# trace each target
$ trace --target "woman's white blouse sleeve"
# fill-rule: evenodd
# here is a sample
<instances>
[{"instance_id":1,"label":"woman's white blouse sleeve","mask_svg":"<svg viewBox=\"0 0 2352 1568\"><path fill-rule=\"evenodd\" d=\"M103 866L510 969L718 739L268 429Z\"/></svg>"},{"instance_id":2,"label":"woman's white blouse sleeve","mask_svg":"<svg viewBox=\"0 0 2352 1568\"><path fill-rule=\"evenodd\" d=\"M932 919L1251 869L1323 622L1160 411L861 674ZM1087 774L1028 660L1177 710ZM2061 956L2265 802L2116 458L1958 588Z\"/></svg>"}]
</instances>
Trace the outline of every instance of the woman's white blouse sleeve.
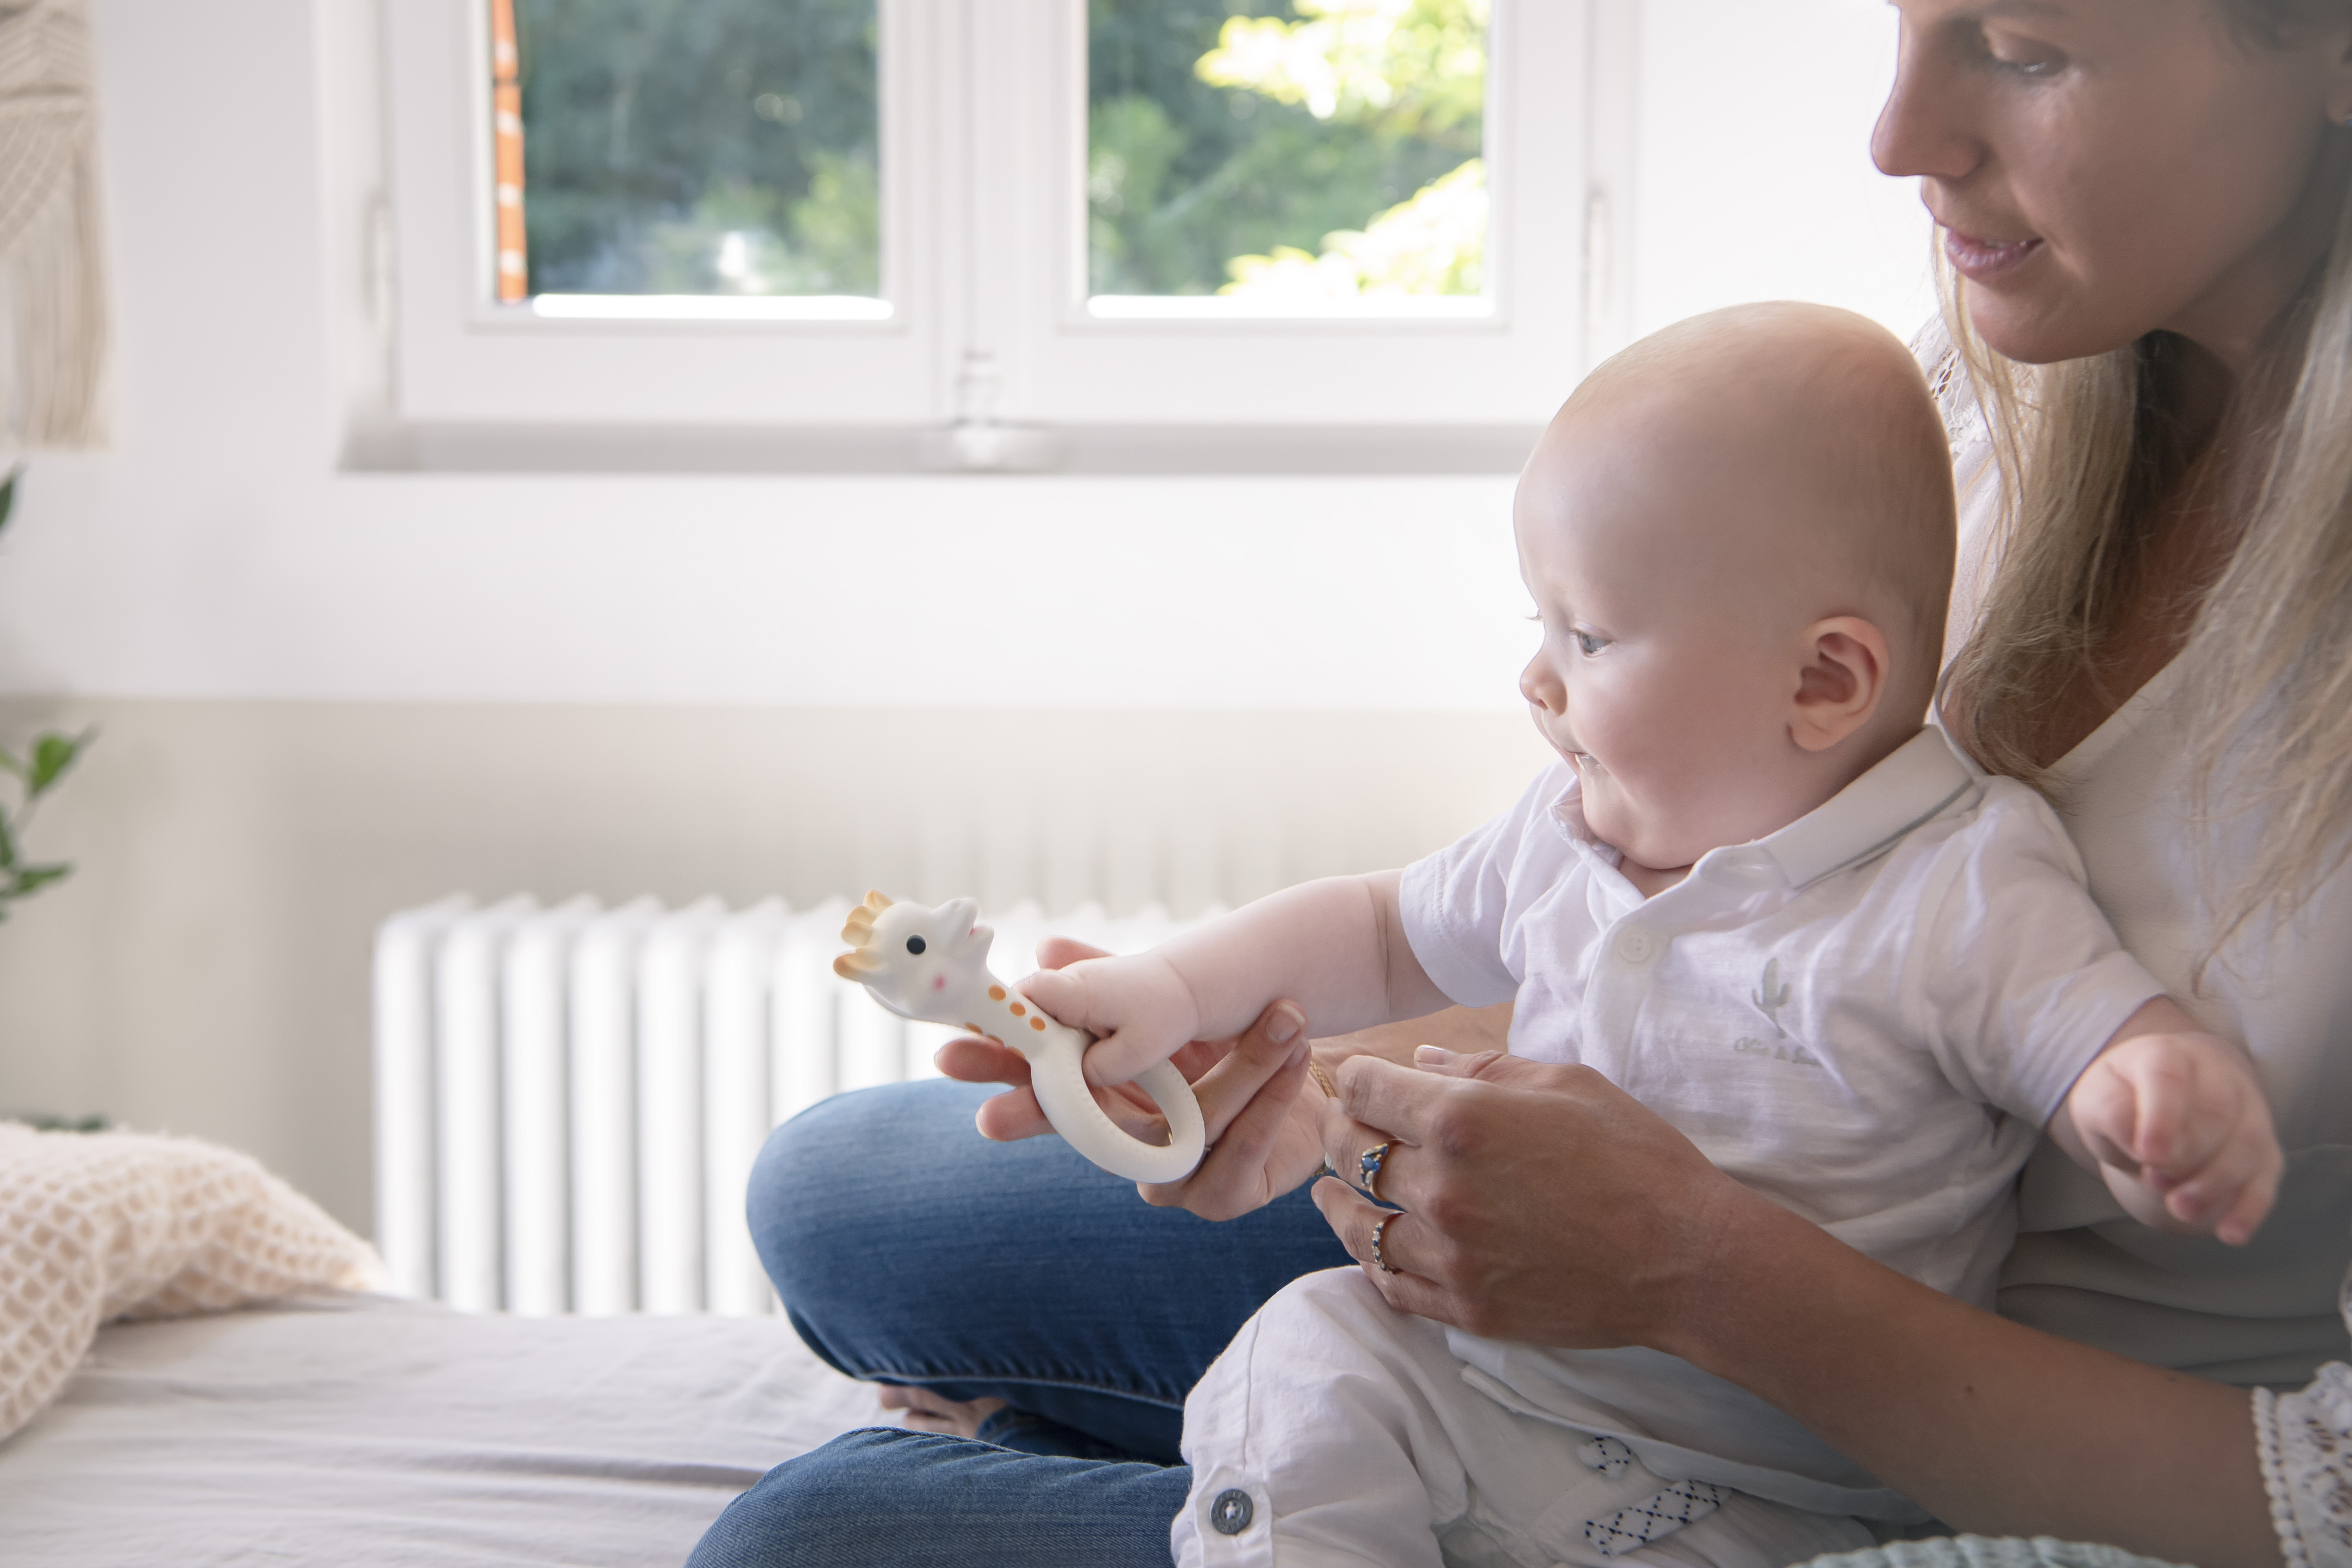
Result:
<instances>
[{"instance_id":1,"label":"woman's white blouse sleeve","mask_svg":"<svg viewBox=\"0 0 2352 1568\"><path fill-rule=\"evenodd\" d=\"M2320 1368L2315 1382L2301 1391L2279 1396L2259 1388L2253 1396L2257 1444L2273 1522L2288 1568L2352 1568L2352 1367L2336 1361ZM2348 1276L2339 1302L2352 1325L2352 1276Z\"/></svg>"}]
</instances>

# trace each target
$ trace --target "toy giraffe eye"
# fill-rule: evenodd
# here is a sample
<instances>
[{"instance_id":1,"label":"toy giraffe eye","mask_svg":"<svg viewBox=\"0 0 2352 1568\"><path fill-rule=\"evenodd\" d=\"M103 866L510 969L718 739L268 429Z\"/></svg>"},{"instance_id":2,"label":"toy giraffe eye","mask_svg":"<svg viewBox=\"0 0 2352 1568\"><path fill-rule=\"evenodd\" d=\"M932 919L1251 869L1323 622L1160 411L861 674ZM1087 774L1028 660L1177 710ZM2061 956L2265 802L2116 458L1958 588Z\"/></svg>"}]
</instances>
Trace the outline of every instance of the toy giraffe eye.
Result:
<instances>
[{"instance_id":1,"label":"toy giraffe eye","mask_svg":"<svg viewBox=\"0 0 2352 1568\"><path fill-rule=\"evenodd\" d=\"M921 955L926 950L926 941L921 935L915 935L908 938L906 944L908 952L911 954Z\"/></svg>"}]
</instances>

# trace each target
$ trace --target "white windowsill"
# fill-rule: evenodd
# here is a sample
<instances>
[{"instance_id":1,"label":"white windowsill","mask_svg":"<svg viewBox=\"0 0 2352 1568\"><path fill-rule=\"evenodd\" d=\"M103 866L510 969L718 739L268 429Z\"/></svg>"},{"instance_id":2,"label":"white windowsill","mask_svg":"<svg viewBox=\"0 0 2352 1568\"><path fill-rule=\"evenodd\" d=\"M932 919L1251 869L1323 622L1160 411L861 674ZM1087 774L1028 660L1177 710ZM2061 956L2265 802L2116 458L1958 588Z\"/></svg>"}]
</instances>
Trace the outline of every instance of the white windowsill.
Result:
<instances>
[{"instance_id":1,"label":"white windowsill","mask_svg":"<svg viewBox=\"0 0 2352 1568\"><path fill-rule=\"evenodd\" d=\"M542 320L750 321L888 321L896 312L887 300L863 296L609 295L554 293L531 296L527 308L528 316ZM501 313L526 314L524 306L504 307Z\"/></svg>"},{"instance_id":2,"label":"white windowsill","mask_svg":"<svg viewBox=\"0 0 2352 1568\"><path fill-rule=\"evenodd\" d=\"M944 460L946 427L932 426L761 426L377 423L353 428L338 466L345 473L778 475L877 477L988 473ZM1015 426L1003 427L1016 456L1001 470L1055 476L1164 478L1246 476L1506 476L1517 473L1540 431L1534 426L1481 425L1454 426Z\"/></svg>"},{"instance_id":3,"label":"white windowsill","mask_svg":"<svg viewBox=\"0 0 2352 1568\"><path fill-rule=\"evenodd\" d=\"M1496 315L1495 304L1488 296L1370 296L1349 300L1242 296L1146 296L1093 295L1087 301L1087 314L1098 321L1238 321L1380 323L1417 321L1453 322L1485 321Z\"/></svg>"}]
</instances>

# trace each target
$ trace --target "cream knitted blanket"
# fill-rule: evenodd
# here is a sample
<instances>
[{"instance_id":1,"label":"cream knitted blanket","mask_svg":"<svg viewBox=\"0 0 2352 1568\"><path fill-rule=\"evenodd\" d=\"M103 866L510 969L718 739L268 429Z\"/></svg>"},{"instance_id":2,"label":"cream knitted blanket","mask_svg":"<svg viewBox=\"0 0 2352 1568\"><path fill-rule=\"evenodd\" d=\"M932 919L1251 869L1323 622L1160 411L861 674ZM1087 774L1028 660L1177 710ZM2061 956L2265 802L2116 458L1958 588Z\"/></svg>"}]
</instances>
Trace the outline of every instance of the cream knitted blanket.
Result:
<instances>
[{"instance_id":1,"label":"cream knitted blanket","mask_svg":"<svg viewBox=\"0 0 2352 1568\"><path fill-rule=\"evenodd\" d=\"M0 1122L0 1440L20 1428L55 1395L91 1343L101 1322L120 1318L167 1317L317 1289L380 1289L385 1273L373 1248L247 1156L196 1141L125 1133L37 1132L21 1124Z\"/></svg>"},{"instance_id":2,"label":"cream knitted blanket","mask_svg":"<svg viewBox=\"0 0 2352 1568\"><path fill-rule=\"evenodd\" d=\"M0 456L12 449L83 447L102 440L101 386L108 335L101 258L97 168L95 71L83 0L0 0L0 333L9 339L0 368Z\"/></svg>"}]
</instances>

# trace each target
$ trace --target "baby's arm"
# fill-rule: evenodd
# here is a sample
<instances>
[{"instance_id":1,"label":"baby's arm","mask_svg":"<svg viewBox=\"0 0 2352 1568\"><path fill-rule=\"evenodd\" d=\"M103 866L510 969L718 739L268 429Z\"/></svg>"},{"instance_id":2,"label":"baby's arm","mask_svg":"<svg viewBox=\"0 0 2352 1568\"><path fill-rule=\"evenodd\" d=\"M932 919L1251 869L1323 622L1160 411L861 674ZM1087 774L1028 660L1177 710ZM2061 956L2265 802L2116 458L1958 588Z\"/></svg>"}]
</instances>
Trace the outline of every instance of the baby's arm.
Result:
<instances>
[{"instance_id":1,"label":"baby's arm","mask_svg":"<svg viewBox=\"0 0 2352 1568\"><path fill-rule=\"evenodd\" d=\"M1335 1035L1438 1010L1450 1003L1427 976L1403 934L1399 902L1400 871L1328 879L1285 889L1136 956L1089 961L1029 977L1023 987L1038 1006L1058 1021L1102 1037L1087 1055L1087 1077L1097 1084L1125 1081L1192 1040L1237 1036L1275 999L1298 1003L1318 1035Z\"/></svg>"},{"instance_id":2,"label":"baby's arm","mask_svg":"<svg viewBox=\"0 0 2352 1568\"><path fill-rule=\"evenodd\" d=\"M2120 1204L2142 1223L2174 1235L2212 1235L2231 1245L2244 1245L2269 1213L2284 1165L2266 1100L2244 1055L2202 1030L2169 998L2158 997L2137 1009L2075 1082L2048 1131L2077 1163L2100 1173Z\"/></svg>"}]
</instances>

